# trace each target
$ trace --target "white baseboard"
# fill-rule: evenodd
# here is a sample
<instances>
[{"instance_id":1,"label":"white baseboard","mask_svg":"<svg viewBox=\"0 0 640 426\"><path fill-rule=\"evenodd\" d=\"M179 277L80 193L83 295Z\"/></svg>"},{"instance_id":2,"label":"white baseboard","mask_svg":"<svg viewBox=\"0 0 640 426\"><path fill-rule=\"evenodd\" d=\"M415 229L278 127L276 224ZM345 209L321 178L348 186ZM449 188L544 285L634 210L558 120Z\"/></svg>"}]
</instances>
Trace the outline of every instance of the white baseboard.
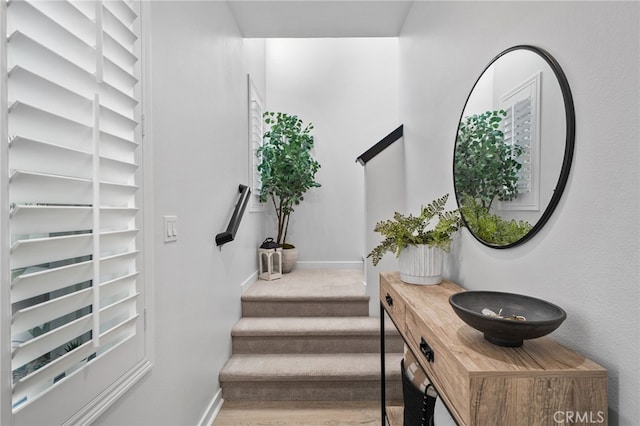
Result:
<instances>
[{"instance_id":1,"label":"white baseboard","mask_svg":"<svg viewBox=\"0 0 640 426\"><path fill-rule=\"evenodd\" d=\"M219 389L208 406L203 415L198 423L198 426L211 426L216 418L221 409L224 401L221 395L221 389Z\"/></svg>"},{"instance_id":2,"label":"white baseboard","mask_svg":"<svg viewBox=\"0 0 640 426\"><path fill-rule=\"evenodd\" d=\"M296 264L296 268L303 269L362 269L364 266L363 261L297 261Z\"/></svg>"},{"instance_id":3,"label":"white baseboard","mask_svg":"<svg viewBox=\"0 0 640 426\"><path fill-rule=\"evenodd\" d=\"M211 426L218 414L222 406L224 401L222 398L222 391L223 390L219 389L214 396L212 400L209 404L198 423L198 426ZM256 270L246 279L240 284L241 289L241 293L243 293L249 289L258 279L258 270Z\"/></svg>"},{"instance_id":4,"label":"white baseboard","mask_svg":"<svg viewBox=\"0 0 640 426\"><path fill-rule=\"evenodd\" d=\"M258 277L258 270L256 270L243 282L241 284L241 293L243 294L257 281Z\"/></svg>"}]
</instances>

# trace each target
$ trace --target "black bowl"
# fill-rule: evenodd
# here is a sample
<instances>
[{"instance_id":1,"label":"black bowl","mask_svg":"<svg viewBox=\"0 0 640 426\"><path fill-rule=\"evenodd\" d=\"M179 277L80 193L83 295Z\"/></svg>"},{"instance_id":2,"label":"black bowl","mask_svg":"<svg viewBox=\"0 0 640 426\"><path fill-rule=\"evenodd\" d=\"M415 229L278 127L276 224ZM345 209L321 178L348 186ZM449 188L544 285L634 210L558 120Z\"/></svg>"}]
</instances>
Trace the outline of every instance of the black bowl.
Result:
<instances>
[{"instance_id":1,"label":"black bowl","mask_svg":"<svg viewBox=\"0 0 640 426\"><path fill-rule=\"evenodd\" d=\"M522 345L524 339L532 339L544 336L557 329L566 318L566 313L562 308L543 300L523 295L509 293L486 291L465 291L450 296L449 301L456 314L466 323L472 327L484 333L484 337L492 343L500 346L517 347ZM505 317L514 315L523 316L527 320L521 320L491 317L482 313L485 308L497 313L502 310L501 315Z\"/></svg>"}]
</instances>

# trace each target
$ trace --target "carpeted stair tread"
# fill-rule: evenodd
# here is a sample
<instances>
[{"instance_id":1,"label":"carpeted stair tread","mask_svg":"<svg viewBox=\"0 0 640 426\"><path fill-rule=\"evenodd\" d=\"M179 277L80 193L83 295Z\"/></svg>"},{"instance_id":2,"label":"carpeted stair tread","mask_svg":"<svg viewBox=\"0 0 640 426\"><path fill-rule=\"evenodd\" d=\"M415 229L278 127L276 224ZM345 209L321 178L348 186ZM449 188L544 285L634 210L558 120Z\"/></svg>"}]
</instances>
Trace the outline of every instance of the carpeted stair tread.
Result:
<instances>
[{"instance_id":1,"label":"carpeted stair tread","mask_svg":"<svg viewBox=\"0 0 640 426\"><path fill-rule=\"evenodd\" d=\"M282 278L272 281L259 280L241 296L243 301L330 301L334 300L351 301L369 300L369 296L366 295L363 280L363 275L361 270L300 269L302 270L295 270L288 274L284 274Z\"/></svg>"},{"instance_id":2,"label":"carpeted stair tread","mask_svg":"<svg viewBox=\"0 0 640 426\"><path fill-rule=\"evenodd\" d=\"M369 317L245 317L235 324L232 330L232 336L237 337L291 336L303 335L308 336L379 336L380 318ZM386 321L386 335L397 335L397 331L390 321Z\"/></svg>"},{"instance_id":3,"label":"carpeted stair tread","mask_svg":"<svg viewBox=\"0 0 640 426\"><path fill-rule=\"evenodd\" d=\"M318 382L367 381L380 381L380 354L275 354L248 355L238 354L231 357L220 373L220 382ZM399 379L400 360L403 354L386 354L387 376Z\"/></svg>"}]
</instances>

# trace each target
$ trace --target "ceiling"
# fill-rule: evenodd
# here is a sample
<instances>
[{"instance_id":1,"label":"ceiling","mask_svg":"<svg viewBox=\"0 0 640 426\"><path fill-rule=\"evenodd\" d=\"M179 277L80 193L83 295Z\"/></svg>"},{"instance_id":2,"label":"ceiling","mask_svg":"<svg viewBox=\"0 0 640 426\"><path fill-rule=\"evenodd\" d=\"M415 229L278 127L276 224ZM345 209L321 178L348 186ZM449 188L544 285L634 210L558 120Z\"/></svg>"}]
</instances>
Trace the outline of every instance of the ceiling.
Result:
<instances>
[{"instance_id":1,"label":"ceiling","mask_svg":"<svg viewBox=\"0 0 640 426\"><path fill-rule=\"evenodd\" d=\"M288 0L283 1L261 0L230 0L229 5L245 38L310 38L333 37L397 37L408 13L412 1L396 0Z\"/></svg>"}]
</instances>

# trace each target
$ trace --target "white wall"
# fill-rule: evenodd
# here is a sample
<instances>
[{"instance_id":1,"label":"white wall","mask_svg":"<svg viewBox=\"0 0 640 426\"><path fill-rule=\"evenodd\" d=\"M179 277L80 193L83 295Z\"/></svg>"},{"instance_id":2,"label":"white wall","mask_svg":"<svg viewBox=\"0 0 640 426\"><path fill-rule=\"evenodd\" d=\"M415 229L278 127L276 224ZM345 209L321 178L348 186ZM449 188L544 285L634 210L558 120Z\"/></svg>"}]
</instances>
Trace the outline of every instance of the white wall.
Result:
<instances>
[{"instance_id":1,"label":"white wall","mask_svg":"<svg viewBox=\"0 0 640 426\"><path fill-rule=\"evenodd\" d=\"M356 158L398 126L398 70L397 65L398 39L267 39L267 110L294 113L306 122L314 123L315 157L322 166L315 178L323 187L310 190L292 215L287 240L299 248L299 266L345 266L360 267L364 250L364 174L361 166L355 162ZM268 229L274 234L276 220L273 216Z\"/></svg>"},{"instance_id":2,"label":"white wall","mask_svg":"<svg viewBox=\"0 0 640 426\"><path fill-rule=\"evenodd\" d=\"M154 307L150 313L154 320L155 360L153 371L104 414L97 423L104 425L196 425L205 414L219 389L218 372L231 353L230 329L240 316L241 283L254 280L257 269L255 250L262 238L263 214L245 214L235 240L218 251L214 239L216 234L226 229L233 206L238 196L238 183L248 183L247 82L243 41L226 4L222 2L151 2L151 100L151 133L145 142L153 149L154 223ZM178 215L178 241L166 244L162 241L162 215ZM251 66L253 72L260 72L260 66ZM264 75L256 79L264 82Z\"/></svg>"},{"instance_id":3,"label":"white wall","mask_svg":"<svg viewBox=\"0 0 640 426\"><path fill-rule=\"evenodd\" d=\"M368 162L365 166L365 215L366 219L365 224L366 251L365 255L371 252L382 240L381 234L373 231L376 224L380 221L391 219L396 211L405 213L405 189L406 185L404 171L405 167L404 138L400 138ZM365 271L365 278L367 285L366 291L370 297L369 308L370 316L379 316L380 312L379 291L379 272L398 270L399 266L397 258L392 253L387 253L375 267L370 258L366 260Z\"/></svg>"},{"instance_id":4,"label":"white wall","mask_svg":"<svg viewBox=\"0 0 640 426\"><path fill-rule=\"evenodd\" d=\"M257 38L246 38L243 39L245 63L245 67L248 72L262 97L266 100L266 58L265 54L266 50L266 40Z\"/></svg>"},{"instance_id":5,"label":"white wall","mask_svg":"<svg viewBox=\"0 0 640 426\"><path fill-rule=\"evenodd\" d=\"M573 166L565 192L555 213L539 234L522 246L506 250L489 249L479 244L464 230L448 260L449 277L470 289L493 289L527 294L552 301L565 308L569 319L552 335L559 341L593 359L608 369L610 424L635 425L640 417L638 356L640 352L639 265L639 103L639 3L635 2L414 2L400 39L401 65L401 119L405 125L405 147L407 166L407 205L413 208L453 189L452 174L453 146L459 117L469 91L481 71L496 54L513 45L530 44L546 49L555 57L565 71L574 96L576 117L576 147Z\"/></svg>"}]
</instances>

